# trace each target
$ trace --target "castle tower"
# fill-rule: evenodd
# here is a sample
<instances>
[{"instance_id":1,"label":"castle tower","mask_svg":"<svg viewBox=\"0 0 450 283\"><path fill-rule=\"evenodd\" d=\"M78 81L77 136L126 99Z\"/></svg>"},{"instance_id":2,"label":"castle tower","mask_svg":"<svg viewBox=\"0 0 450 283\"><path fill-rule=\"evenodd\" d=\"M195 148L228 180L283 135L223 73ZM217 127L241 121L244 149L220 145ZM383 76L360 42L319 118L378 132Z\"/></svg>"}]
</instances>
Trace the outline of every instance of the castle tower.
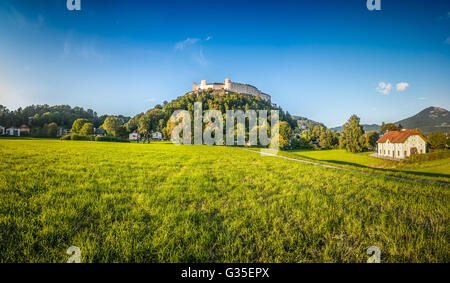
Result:
<instances>
[{"instance_id":1,"label":"castle tower","mask_svg":"<svg viewBox=\"0 0 450 283\"><path fill-rule=\"evenodd\" d=\"M192 85L192 91L196 91L197 89L197 83L194 82Z\"/></svg>"},{"instance_id":2,"label":"castle tower","mask_svg":"<svg viewBox=\"0 0 450 283\"><path fill-rule=\"evenodd\" d=\"M206 86L206 80L201 80L201 86Z\"/></svg>"},{"instance_id":3,"label":"castle tower","mask_svg":"<svg viewBox=\"0 0 450 283\"><path fill-rule=\"evenodd\" d=\"M231 80L230 78L226 78L224 82L224 89L226 90L230 90L231 88Z\"/></svg>"}]
</instances>

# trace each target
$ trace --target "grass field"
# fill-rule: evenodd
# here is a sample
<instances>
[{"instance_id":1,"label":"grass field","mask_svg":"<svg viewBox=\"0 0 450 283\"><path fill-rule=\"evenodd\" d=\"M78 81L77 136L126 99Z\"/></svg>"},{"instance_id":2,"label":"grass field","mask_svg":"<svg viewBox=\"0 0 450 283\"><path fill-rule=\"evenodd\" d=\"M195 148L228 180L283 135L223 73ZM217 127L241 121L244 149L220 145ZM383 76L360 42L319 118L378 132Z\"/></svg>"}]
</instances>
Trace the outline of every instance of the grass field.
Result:
<instances>
[{"instance_id":1,"label":"grass field","mask_svg":"<svg viewBox=\"0 0 450 283\"><path fill-rule=\"evenodd\" d=\"M448 185L419 183L342 171L305 164L228 147L178 146L164 143L140 144L47 140L16 140L0 139L0 262L65 262L69 256L65 252L70 245L81 248L81 262L363 262L367 261L366 249L373 245L381 247L381 262L450 262L450 236L449 221L450 193Z\"/></svg>"},{"instance_id":2,"label":"grass field","mask_svg":"<svg viewBox=\"0 0 450 283\"><path fill-rule=\"evenodd\" d=\"M326 164L352 169L369 172L408 178L447 182L450 183L450 152L448 151L442 154L443 158L436 160L427 160L410 163L403 161L387 160L369 156L371 152L355 153L346 152L345 150L313 150L305 151L297 150L295 151L279 151L280 155Z\"/></svg>"}]
</instances>

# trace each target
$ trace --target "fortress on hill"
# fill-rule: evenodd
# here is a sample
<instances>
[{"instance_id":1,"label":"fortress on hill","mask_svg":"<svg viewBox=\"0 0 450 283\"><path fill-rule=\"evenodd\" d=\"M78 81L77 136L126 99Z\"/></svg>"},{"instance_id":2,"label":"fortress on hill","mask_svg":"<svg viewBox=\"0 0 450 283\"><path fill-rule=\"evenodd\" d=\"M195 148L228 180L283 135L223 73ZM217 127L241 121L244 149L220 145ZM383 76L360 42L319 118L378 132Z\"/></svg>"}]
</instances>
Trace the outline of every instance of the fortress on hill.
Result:
<instances>
[{"instance_id":1,"label":"fortress on hill","mask_svg":"<svg viewBox=\"0 0 450 283\"><path fill-rule=\"evenodd\" d=\"M206 80L202 80L200 84L198 85L194 82L192 87L192 91L195 92L211 89L212 90L223 90L227 93L241 93L241 94L257 96L266 101L271 101L271 96L262 92L257 88L251 85L247 84L232 82L230 78L226 78L224 83L211 83L207 84Z\"/></svg>"}]
</instances>

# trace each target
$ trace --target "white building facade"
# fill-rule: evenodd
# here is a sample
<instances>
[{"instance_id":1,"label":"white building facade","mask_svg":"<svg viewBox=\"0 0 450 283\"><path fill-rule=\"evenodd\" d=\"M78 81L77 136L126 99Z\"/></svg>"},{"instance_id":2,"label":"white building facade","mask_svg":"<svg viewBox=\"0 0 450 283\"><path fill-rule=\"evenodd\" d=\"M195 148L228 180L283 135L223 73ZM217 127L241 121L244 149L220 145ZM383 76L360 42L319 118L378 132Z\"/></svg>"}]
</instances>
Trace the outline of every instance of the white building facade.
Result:
<instances>
[{"instance_id":1,"label":"white building facade","mask_svg":"<svg viewBox=\"0 0 450 283\"><path fill-rule=\"evenodd\" d=\"M129 136L129 140L136 141L140 139L140 137L139 133L133 132L134 133L130 133Z\"/></svg>"},{"instance_id":2,"label":"white building facade","mask_svg":"<svg viewBox=\"0 0 450 283\"><path fill-rule=\"evenodd\" d=\"M161 141L163 140L163 136L161 132L153 132L151 135L153 140L161 140Z\"/></svg>"},{"instance_id":3,"label":"white building facade","mask_svg":"<svg viewBox=\"0 0 450 283\"><path fill-rule=\"evenodd\" d=\"M257 96L266 101L271 101L271 96L262 92L257 88L251 85L233 82L227 77L223 83L213 83L207 84L206 80L202 80L198 86L194 81L192 91L198 91L211 89L212 90L224 90L228 92L232 92L250 95Z\"/></svg>"},{"instance_id":4,"label":"white building facade","mask_svg":"<svg viewBox=\"0 0 450 283\"><path fill-rule=\"evenodd\" d=\"M6 128L5 134L11 136L20 136L20 130L19 128L11 127L7 129Z\"/></svg>"},{"instance_id":5,"label":"white building facade","mask_svg":"<svg viewBox=\"0 0 450 283\"><path fill-rule=\"evenodd\" d=\"M384 157L394 158L398 159L402 159L407 158L413 154L422 154L426 153L427 148L427 144L426 139L422 136L418 130L404 130L400 131L390 131L381 137L377 142L377 155Z\"/></svg>"}]
</instances>

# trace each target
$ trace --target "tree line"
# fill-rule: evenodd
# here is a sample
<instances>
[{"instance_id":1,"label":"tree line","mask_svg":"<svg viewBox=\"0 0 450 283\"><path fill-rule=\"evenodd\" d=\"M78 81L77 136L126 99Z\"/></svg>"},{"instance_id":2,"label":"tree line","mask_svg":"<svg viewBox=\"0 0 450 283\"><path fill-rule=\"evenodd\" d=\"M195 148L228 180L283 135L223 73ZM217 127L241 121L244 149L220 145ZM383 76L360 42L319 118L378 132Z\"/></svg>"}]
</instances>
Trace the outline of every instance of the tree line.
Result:
<instances>
[{"instance_id":1,"label":"tree line","mask_svg":"<svg viewBox=\"0 0 450 283\"><path fill-rule=\"evenodd\" d=\"M45 104L43 105L33 105L23 108L19 108L15 110L10 110L6 107L0 104L0 126L7 127L19 127L23 125L28 125L31 129L31 135L37 137L56 137L59 128L67 129L71 129L74 122L78 119L85 119L92 124L93 128L99 128L104 122L108 115L104 115L98 116L96 112L91 109L84 110L84 108L76 106L72 108L70 105L60 105L50 106ZM128 117L120 115L116 117L123 123L125 123L130 119Z\"/></svg>"},{"instance_id":2,"label":"tree line","mask_svg":"<svg viewBox=\"0 0 450 283\"><path fill-rule=\"evenodd\" d=\"M131 132L138 132L144 140L148 140L152 132L161 132L166 140L170 139L171 132L175 125L170 122L170 115L177 110L187 110L193 116L194 102L202 102L203 111L215 109L221 111L225 118L227 110L268 110L279 110L280 120L280 127L279 144L281 149L327 149L340 148L352 152L360 152L366 150L374 150L378 139L383 132L400 130L403 126L383 122L380 132L373 131L365 133L360 123L360 118L353 114L344 125L340 133L327 128L322 124L310 120L305 128L305 121L296 116L292 116L277 106L256 96L251 96L235 93L225 95L209 90L198 93L188 93L169 102L165 101L146 111L138 114L133 117L99 115L91 109L86 110L81 107L71 107L67 105L50 106L46 105L33 105L11 111L4 106L0 105L0 125L6 127L18 127L24 124L31 126L31 135L38 137L56 137L59 128L70 129L73 135L88 137L93 135L96 128L104 129L108 136L120 139L126 139ZM445 148L449 146L449 140L448 135L438 132L426 136L431 148ZM246 133L250 132L246 128Z\"/></svg>"}]
</instances>

